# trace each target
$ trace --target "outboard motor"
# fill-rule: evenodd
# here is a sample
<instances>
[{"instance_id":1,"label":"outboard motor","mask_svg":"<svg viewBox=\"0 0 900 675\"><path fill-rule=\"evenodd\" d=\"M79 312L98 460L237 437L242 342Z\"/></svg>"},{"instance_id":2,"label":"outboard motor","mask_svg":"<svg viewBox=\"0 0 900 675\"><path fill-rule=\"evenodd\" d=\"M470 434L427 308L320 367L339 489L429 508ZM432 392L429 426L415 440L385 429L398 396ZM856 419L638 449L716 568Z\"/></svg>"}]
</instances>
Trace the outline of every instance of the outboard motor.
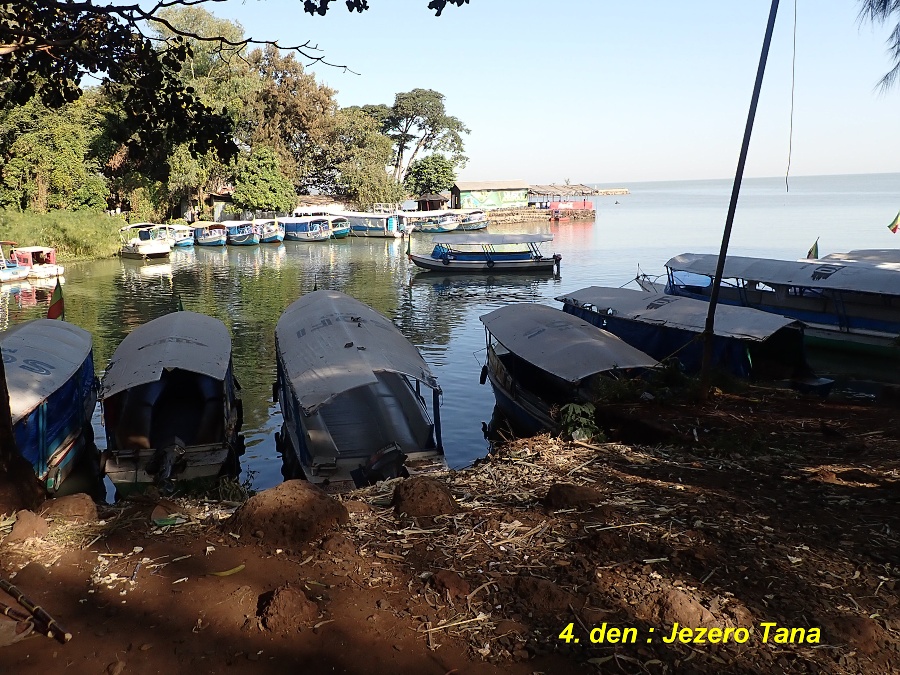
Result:
<instances>
[{"instance_id":1,"label":"outboard motor","mask_svg":"<svg viewBox=\"0 0 900 675\"><path fill-rule=\"evenodd\" d=\"M392 442L372 455L367 461L365 465L351 471L351 476L356 487L363 487L376 484L377 482L399 477L409 477L404 464L407 458L400 447L396 442Z\"/></svg>"}]
</instances>

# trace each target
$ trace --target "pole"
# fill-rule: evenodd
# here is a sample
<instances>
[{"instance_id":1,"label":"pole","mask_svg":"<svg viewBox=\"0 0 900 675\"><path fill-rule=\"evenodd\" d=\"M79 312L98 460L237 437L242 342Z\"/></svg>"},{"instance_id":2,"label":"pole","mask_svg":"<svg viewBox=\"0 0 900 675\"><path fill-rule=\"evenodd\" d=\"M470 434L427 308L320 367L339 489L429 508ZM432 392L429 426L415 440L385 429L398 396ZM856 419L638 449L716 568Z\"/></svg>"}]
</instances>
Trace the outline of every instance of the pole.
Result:
<instances>
[{"instance_id":1,"label":"pole","mask_svg":"<svg viewBox=\"0 0 900 675\"><path fill-rule=\"evenodd\" d=\"M761 88L778 7L779 0L772 0L755 82L738 162L717 265L710 296L709 307L704 330L704 345L701 372L701 398L706 401L710 388L713 350L715 314L737 203Z\"/></svg>"}]
</instances>

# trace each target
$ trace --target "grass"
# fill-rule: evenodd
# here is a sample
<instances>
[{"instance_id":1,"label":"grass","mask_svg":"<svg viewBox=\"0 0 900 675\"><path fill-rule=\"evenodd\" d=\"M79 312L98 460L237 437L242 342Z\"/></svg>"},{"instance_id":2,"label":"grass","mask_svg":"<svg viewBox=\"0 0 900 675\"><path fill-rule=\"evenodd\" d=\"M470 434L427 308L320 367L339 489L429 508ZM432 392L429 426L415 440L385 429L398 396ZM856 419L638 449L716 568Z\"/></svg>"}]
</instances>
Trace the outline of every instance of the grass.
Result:
<instances>
[{"instance_id":1,"label":"grass","mask_svg":"<svg viewBox=\"0 0 900 675\"><path fill-rule=\"evenodd\" d=\"M83 212L54 211L44 214L0 211L0 239L14 241L20 246L37 245L55 247L59 261L105 258L116 255L120 247L118 230L124 223L123 219L96 212Z\"/></svg>"}]
</instances>

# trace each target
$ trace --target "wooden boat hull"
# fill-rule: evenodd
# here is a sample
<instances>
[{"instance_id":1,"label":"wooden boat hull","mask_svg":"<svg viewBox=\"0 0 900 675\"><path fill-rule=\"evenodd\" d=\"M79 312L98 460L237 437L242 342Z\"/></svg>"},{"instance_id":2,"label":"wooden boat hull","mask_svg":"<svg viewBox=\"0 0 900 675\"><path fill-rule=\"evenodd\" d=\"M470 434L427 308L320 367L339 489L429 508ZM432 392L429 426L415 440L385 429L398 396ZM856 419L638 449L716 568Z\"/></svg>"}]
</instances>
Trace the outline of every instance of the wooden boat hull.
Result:
<instances>
[{"instance_id":1,"label":"wooden boat hull","mask_svg":"<svg viewBox=\"0 0 900 675\"><path fill-rule=\"evenodd\" d=\"M285 233L276 233L261 237L260 243L282 243L285 238Z\"/></svg>"},{"instance_id":2,"label":"wooden boat hull","mask_svg":"<svg viewBox=\"0 0 900 675\"><path fill-rule=\"evenodd\" d=\"M500 359L492 349L488 355L487 378L494 393L497 405L508 419L517 435L532 436L547 431L554 433L559 432L559 424L552 418L549 405L537 397L517 386L514 380Z\"/></svg>"},{"instance_id":3,"label":"wooden boat hull","mask_svg":"<svg viewBox=\"0 0 900 675\"><path fill-rule=\"evenodd\" d=\"M153 259L162 259L170 257L171 253L171 247L166 244L151 246L138 246L124 245L120 251L120 257L130 259L144 260Z\"/></svg>"},{"instance_id":4,"label":"wooden boat hull","mask_svg":"<svg viewBox=\"0 0 900 675\"><path fill-rule=\"evenodd\" d=\"M227 238L227 245L234 246L252 246L260 244L260 236L256 233L247 233L234 235L229 234Z\"/></svg>"},{"instance_id":5,"label":"wooden boat hull","mask_svg":"<svg viewBox=\"0 0 900 675\"><path fill-rule=\"evenodd\" d=\"M478 259L467 260L435 258L429 255L408 254L409 259L416 265L421 268L432 271L470 273L493 273L543 272L557 270L559 262L557 258L532 258L517 260L504 260L499 255L490 261L482 256Z\"/></svg>"},{"instance_id":6,"label":"wooden boat hull","mask_svg":"<svg viewBox=\"0 0 900 675\"><path fill-rule=\"evenodd\" d=\"M285 236L285 240L290 241L303 241L307 242L316 241L327 241L331 236L328 231L299 232L295 231L293 232L287 232Z\"/></svg>"},{"instance_id":7,"label":"wooden boat hull","mask_svg":"<svg viewBox=\"0 0 900 675\"><path fill-rule=\"evenodd\" d=\"M487 228L489 224L489 220L481 220L483 221L469 222L464 222L460 224L459 229L461 231L475 231L482 230Z\"/></svg>"},{"instance_id":8,"label":"wooden boat hull","mask_svg":"<svg viewBox=\"0 0 900 675\"><path fill-rule=\"evenodd\" d=\"M350 235L351 229L349 226L336 228L334 227L331 228L331 238L338 239L346 238Z\"/></svg>"},{"instance_id":9,"label":"wooden boat hull","mask_svg":"<svg viewBox=\"0 0 900 675\"><path fill-rule=\"evenodd\" d=\"M195 242L197 246L219 247L227 245L227 236L225 233L220 235L202 236L196 238Z\"/></svg>"}]
</instances>

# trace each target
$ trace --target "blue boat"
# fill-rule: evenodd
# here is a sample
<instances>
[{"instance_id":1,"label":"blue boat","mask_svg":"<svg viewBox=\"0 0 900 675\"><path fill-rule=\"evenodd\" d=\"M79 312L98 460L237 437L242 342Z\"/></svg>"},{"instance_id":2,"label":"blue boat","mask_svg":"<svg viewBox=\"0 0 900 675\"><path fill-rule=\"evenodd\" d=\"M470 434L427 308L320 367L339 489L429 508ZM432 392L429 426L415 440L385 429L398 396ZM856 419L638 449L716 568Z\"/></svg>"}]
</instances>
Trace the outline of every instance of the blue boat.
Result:
<instances>
[{"instance_id":1,"label":"blue boat","mask_svg":"<svg viewBox=\"0 0 900 675\"><path fill-rule=\"evenodd\" d=\"M285 227L283 223L276 219L268 219L255 221L256 225L260 228L260 243L280 243L284 241L285 237Z\"/></svg>"},{"instance_id":2,"label":"blue boat","mask_svg":"<svg viewBox=\"0 0 900 675\"><path fill-rule=\"evenodd\" d=\"M194 239L197 246L225 246L227 243L227 229L223 224L212 222L203 222L201 223L195 223L194 230Z\"/></svg>"},{"instance_id":3,"label":"blue boat","mask_svg":"<svg viewBox=\"0 0 900 675\"><path fill-rule=\"evenodd\" d=\"M168 224L160 226L165 232L165 238L169 239L174 247L192 247L195 242L192 228L186 225L176 224Z\"/></svg>"},{"instance_id":4,"label":"blue boat","mask_svg":"<svg viewBox=\"0 0 900 675\"><path fill-rule=\"evenodd\" d=\"M704 346L703 336L709 304L695 299L639 290L591 286L557 297L563 304L564 311L612 333L636 348L659 360L677 359L686 373L697 374L701 370ZM804 325L795 320L749 308L721 304L716 311L713 346L713 368L738 378L757 380L789 380L796 389L826 394L833 384L833 380L816 377L806 360L803 338Z\"/></svg>"},{"instance_id":5,"label":"blue boat","mask_svg":"<svg viewBox=\"0 0 900 675\"><path fill-rule=\"evenodd\" d=\"M328 225L328 219L321 216L295 216L283 218L281 222L284 224L285 232L285 239L289 241L324 241L330 238L331 234Z\"/></svg>"},{"instance_id":6,"label":"blue boat","mask_svg":"<svg viewBox=\"0 0 900 675\"><path fill-rule=\"evenodd\" d=\"M460 229L461 223L457 216L450 214L446 214L441 216L421 221L415 225L415 230L424 233L445 233L454 231Z\"/></svg>"},{"instance_id":7,"label":"blue boat","mask_svg":"<svg viewBox=\"0 0 900 675\"><path fill-rule=\"evenodd\" d=\"M485 211L474 211L467 214L461 218L459 229L461 231L475 231L485 229L490 224Z\"/></svg>"},{"instance_id":8,"label":"blue boat","mask_svg":"<svg viewBox=\"0 0 900 675\"><path fill-rule=\"evenodd\" d=\"M327 215L330 230L331 238L338 239L345 238L350 235L351 229L349 220L343 216Z\"/></svg>"},{"instance_id":9,"label":"blue boat","mask_svg":"<svg viewBox=\"0 0 900 675\"><path fill-rule=\"evenodd\" d=\"M93 442L92 415L96 404L98 392L94 370L91 334L78 327L60 320L38 319L14 326L0 334L0 348L3 354L14 434L19 452L31 463L37 476L51 493L57 492L81 458L90 460L99 476L99 457Z\"/></svg>"},{"instance_id":10,"label":"blue boat","mask_svg":"<svg viewBox=\"0 0 900 675\"><path fill-rule=\"evenodd\" d=\"M225 223L227 231L227 244L233 246L247 246L258 245L260 242L260 228L251 221L235 221Z\"/></svg>"},{"instance_id":11,"label":"blue boat","mask_svg":"<svg viewBox=\"0 0 900 675\"><path fill-rule=\"evenodd\" d=\"M490 381L497 404L510 420L515 430L522 435L532 435L545 431L559 432L561 424L552 412L569 403L588 401L593 379L604 377L635 377L658 365L656 360L610 333L552 307L528 303L513 303L479 317L486 330L487 362L482 371L481 382Z\"/></svg>"},{"instance_id":12,"label":"blue boat","mask_svg":"<svg viewBox=\"0 0 900 675\"><path fill-rule=\"evenodd\" d=\"M404 236L405 231L401 226L397 215L385 213L373 213L348 211L338 214L348 219L351 228L350 232L351 236L389 238L398 238Z\"/></svg>"}]
</instances>

